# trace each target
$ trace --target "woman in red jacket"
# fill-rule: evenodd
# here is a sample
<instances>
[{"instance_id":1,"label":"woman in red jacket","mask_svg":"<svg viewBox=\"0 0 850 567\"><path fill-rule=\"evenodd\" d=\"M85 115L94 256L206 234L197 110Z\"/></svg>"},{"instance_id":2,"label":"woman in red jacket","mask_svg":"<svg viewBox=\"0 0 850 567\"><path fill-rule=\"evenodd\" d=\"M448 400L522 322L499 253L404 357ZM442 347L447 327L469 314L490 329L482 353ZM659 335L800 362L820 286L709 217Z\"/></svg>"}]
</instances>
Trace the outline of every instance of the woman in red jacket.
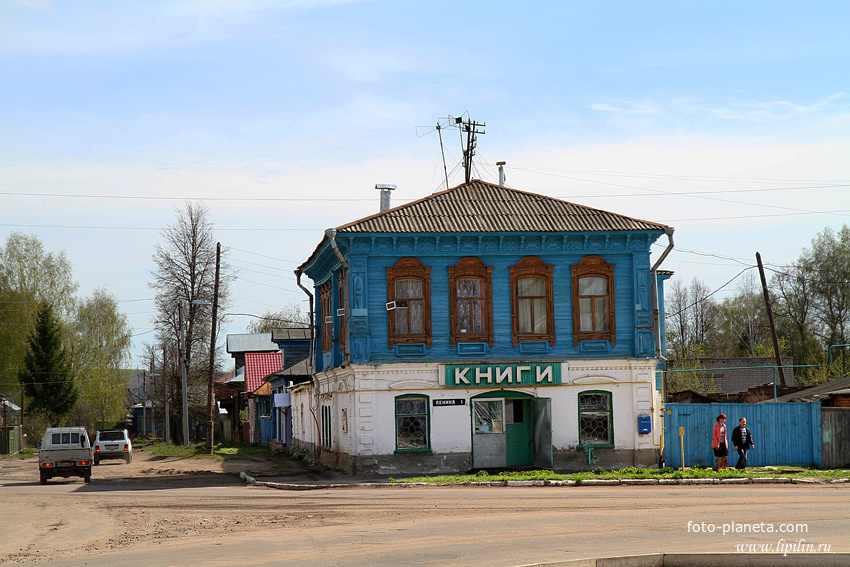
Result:
<instances>
[{"instance_id":1,"label":"woman in red jacket","mask_svg":"<svg viewBox=\"0 0 850 567\"><path fill-rule=\"evenodd\" d=\"M712 440L712 445L716 459L716 464L713 470L718 470L726 467L728 455L726 425L725 426L726 415L721 413L717 416L716 421L713 427Z\"/></svg>"}]
</instances>

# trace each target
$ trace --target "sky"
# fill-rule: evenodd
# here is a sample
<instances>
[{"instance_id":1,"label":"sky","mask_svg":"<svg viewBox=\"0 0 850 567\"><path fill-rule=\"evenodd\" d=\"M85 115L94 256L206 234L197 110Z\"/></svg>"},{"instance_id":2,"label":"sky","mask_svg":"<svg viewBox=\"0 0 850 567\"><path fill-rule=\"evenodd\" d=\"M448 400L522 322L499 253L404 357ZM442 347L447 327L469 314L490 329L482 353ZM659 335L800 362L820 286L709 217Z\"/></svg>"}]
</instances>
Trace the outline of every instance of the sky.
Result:
<instances>
[{"instance_id":1,"label":"sky","mask_svg":"<svg viewBox=\"0 0 850 567\"><path fill-rule=\"evenodd\" d=\"M721 300L735 293L760 252L769 270L778 270L797 259L820 232L850 223L850 2L488 1L256 0L98 1L0 0L0 244L14 231L37 236L49 252L66 252L83 297L102 287L114 295L134 330L133 365L141 365L142 345L154 342L152 277L154 248L187 199L208 206L215 234L238 278L231 287L231 314L223 333L242 333L254 316L298 302L306 309L306 295L296 287L293 270L309 256L327 229L378 212L377 184L395 184L394 206L446 188L437 121L459 115L487 124L479 138L473 177L497 183L496 161L504 161L508 186L675 227L675 248L662 265L684 283L699 279ZM462 182L459 132L443 130L450 187ZM653 262L667 243L663 237L653 249Z\"/></svg>"}]
</instances>

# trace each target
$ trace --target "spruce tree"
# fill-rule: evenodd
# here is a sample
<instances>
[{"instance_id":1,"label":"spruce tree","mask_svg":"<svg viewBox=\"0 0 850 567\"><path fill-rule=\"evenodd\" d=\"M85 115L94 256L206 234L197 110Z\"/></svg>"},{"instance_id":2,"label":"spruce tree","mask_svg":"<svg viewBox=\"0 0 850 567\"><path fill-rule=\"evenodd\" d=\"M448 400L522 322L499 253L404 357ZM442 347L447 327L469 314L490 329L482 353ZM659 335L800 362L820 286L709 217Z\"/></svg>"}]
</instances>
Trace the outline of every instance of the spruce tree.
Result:
<instances>
[{"instance_id":1,"label":"spruce tree","mask_svg":"<svg viewBox=\"0 0 850 567\"><path fill-rule=\"evenodd\" d=\"M77 400L78 391L70 373L70 365L62 345L61 328L54 316L52 306L43 302L39 307L35 328L28 341L28 349L24 359L24 368L19 374L19 380L25 390L27 398L27 409L33 413L43 413L53 427L60 425L64 417L72 411Z\"/></svg>"}]
</instances>

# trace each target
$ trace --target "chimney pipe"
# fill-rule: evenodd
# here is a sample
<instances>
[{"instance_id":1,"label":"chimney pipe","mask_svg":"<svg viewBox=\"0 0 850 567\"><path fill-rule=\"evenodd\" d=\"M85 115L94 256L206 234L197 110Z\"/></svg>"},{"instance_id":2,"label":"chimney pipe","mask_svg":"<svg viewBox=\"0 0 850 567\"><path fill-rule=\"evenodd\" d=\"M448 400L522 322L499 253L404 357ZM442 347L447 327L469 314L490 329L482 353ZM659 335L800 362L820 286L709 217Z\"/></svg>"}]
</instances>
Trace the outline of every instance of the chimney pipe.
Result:
<instances>
[{"instance_id":1,"label":"chimney pipe","mask_svg":"<svg viewBox=\"0 0 850 567\"><path fill-rule=\"evenodd\" d=\"M506 161L500 161L495 163L497 164L495 165L499 166L499 185L501 186L505 186L506 179L505 177L504 166L506 165Z\"/></svg>"},{"instance_id":2,"label":"chimney pipe","mask_svg":"<svg viewBox=\"0 0 850 567\"><path fill-rule=\"evenodd\" d=\"M397 185L387 184L376 184L375 187L376 190L380 190L380 211L383 212L391 208L390 199L390 192L397 189Z\"/></svg>"}]
</instances>

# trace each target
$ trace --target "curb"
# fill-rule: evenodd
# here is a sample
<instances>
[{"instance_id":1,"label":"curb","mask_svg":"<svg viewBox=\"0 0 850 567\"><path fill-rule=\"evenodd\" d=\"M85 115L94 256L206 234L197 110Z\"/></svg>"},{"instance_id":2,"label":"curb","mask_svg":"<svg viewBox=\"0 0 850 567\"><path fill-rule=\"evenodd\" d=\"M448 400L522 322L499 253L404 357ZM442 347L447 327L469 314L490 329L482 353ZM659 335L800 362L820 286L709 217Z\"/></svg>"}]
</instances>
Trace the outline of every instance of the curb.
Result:
<instances>
[{"instance_id":1,"label":"curb","mask_svg":"<svg viewBox=\"0 0 850 567\"><path fill-rule=\"evenodd\" d=\"M692 485L787 484L824 485L850 483L850 478L833 479L828 481L813 479L792 479L787 477L737 478L651 479L647 478L629 479L544 480L505 480L472 482L464 484L363 482L341 483L318 483L312 484L259 481L246 472L239 472L239 479L251 486L258 486L282 490L304 491L309 490L361 487L382 488L405 488L439 486L498 487L526 487L555 486L559 487L586 486L651 486Z\"/></svg>"}]
</instances>

